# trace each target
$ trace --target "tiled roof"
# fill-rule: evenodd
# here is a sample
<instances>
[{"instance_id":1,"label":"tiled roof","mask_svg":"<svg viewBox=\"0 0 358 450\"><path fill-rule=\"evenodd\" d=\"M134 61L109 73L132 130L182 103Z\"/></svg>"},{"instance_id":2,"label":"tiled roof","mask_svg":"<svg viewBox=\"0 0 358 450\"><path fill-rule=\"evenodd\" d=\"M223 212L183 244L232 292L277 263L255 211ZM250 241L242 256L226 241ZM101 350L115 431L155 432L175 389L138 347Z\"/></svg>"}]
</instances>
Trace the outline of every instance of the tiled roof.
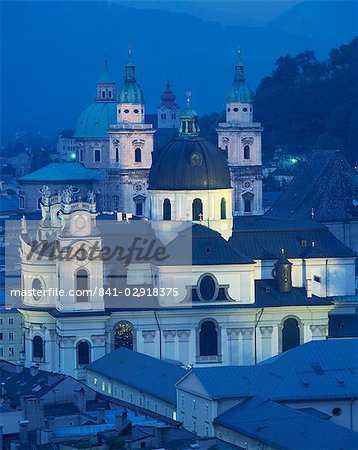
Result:
<instances>
[{"instance_id":1,"label":"tiled roof","mask_svg":"<svg viewBox=\"0 0 358 450\"><path fill-rule=\"evenodd\" d=\"M290 220L276 219L265 217L254 217L250 218L235 218L233 234L229 241L235 248L253 259L276 259L280 257L282 247L285 251L287 259L294 258L342 257L351 257L355 254L340 241L324 226L312 220Z\"/></svg>"},{"instance_id":2,"label":"tiled roof","mask_svg":"<svg viewBox=\"0 0 358 450\"><path fill-rule=\"evenodd\" d=\"M211 398L217 399L224 398L240 398L258 395L278 401L339 398L349 398L358 396L358 339L338 339L330 340L312 341L269 359L255 366L234 366L203 368L195 368L191 371L199 380Z\"/></svg>"},{"instance_id":3,"label":"tiled roof","mask_svg":"<svg viewBox=\"0 0 358 450\"><path fill-rule=\"evenodd\" d=\"M176 404L176 393L174 383L185 374L186 370L171 363L133 351L127 349L122 347L95 361L86 366L87 369L100 375L105 376L124 384L150 394L172 404Z\"/></svg>"},{"instance_id":4,"label":"tiled roof","mask_svg":"<svg viewBox=\"0 0 358 450\"><path fill-rule=\"evenodd\" d=\"M358 433L341 426L334 424L308 414L263 398L257 398L249 399L225 412L216 418L214 423L228 428L251 437L275 448L297 449L354 449L358 448Z\"/></svg>"},{"instance_id":5,"label":"tiled roof","mask_svg":"<svg viewBox=\"0 0 358 450\"><path fill-rule=\"evenodd\" d=\"M21 181L31 181L46 182L57 181L61 182L80 181L92 181L100 178L100 174L99 170L86 168L84 165L78 162L64 162L60 163L51 163L35 171L25 175L18 180Z\"/></svg>"},{"instance_id":6,"label":"tiled roof","mask_svg":"<svg viewBox=\"0 0 358 450\"><path fill-rule=\"evenodd\" d=\"M315 219L320 221L343 220L352 217L352 202L355 196L354 192L357 188L352 171L348 163L340 152L336 150L313 150L308 157L305 163L274 205L265 215L271 217L290 218L309 218L313 208Z\"/></svg>"}]
</instances>

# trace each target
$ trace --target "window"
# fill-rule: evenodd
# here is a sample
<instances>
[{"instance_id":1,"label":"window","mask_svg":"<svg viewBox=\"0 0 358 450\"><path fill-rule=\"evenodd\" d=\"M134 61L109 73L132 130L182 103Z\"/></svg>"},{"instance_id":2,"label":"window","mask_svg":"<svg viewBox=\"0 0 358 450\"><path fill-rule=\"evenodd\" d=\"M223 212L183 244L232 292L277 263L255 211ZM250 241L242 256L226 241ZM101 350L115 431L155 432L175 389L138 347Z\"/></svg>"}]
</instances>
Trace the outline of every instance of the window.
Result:
<instances>
[{"instance_id":1,"label":"window","mask_svg":"<svg viewBox=\"0 0 358 450\"><path fill-rule=\"evenodd\" d=\"M13 318L9 318L8 320L8 324L11 325L15 324L14 323L14 319Z\"/></svg>"},{"instance_id":2,"label":"window","mask_svg":"<svg viewBox=\"0 0 358 450\"><path fill-rule=\"evenodd\" d=\"M94 151L94 161L97 162L101 162L101 151L102 150L96 149Z\"/></svg>"},{"instance_id":3,"label":"window","mask_svg":"<svg viewBox=\"0 0 358 450\"><path fill-rule=\"evenodd\" d=\"M42 290L42 284L40 279L36 278L34 278L32 282L33 296L34 300L38 301L42 299L43 295Z\"/></svg>"},{"instance_id":4,"label":"window","mask_svg":"<svg viewBox=\"0 0 358 450\"><path fill-rule=\"evenodd\" d=\"M14 347L9 347L8 351L8 355L10 356L14 356Z\"/></svg>"},{"instance_id":5,"label":"window","mask_svg":"<svg viewBox=\"0 0 358 450\"><path fill-rule=\"evenodd\" d=\"M104 393L106 389L106 385L105 382L102 382L101 388Z\"/></svg>"},{"instance_id":6,"label":"window","mask_svg":"<svg viewBox=\"0 0 358 450\"><path fill-rule=\"evenodd\" d=\"M105 98L105 92L103 89L102 94L102 98Z\"/></svg>"},{"instance_id":7,"label":"window","mask_svg":"<svg viewBox=\"0 0 358 450\"><path fill-rule=\"evenodd\" d=\"M44 354L43 343L43 339L39 336L35 336L33 339L32 348L33 346L33 358L43 358Z\"/></svg>"},{"instance_id":8,"label":"window","mask_svg":"<svg viewBox=\"0 0 358 450\"><path fill-rule=\"evenodd\" d=\"M138 109L134 109L134 113L137 114L139 113L139 110Z\"/></svg>"},{"instance_id":9,"label":"window","mask_svg":"<svg viewBox=\"0 0 358 450\"><path fill-rule=\"evenodd\" d=\"M194 398L192 402L193 409L195 412L196 408L196 401Z\"/></svg>"},{"instance_id":10,"label":"window","mask_svg":"<svg viewBox=\"0 0 358 450\"><path fill-rule=\"evenodd\" d=\"M133 349L134 347L133 330L133 325L127 322L118 322L114 327L114 348L116 349L122 347L128 348L129 349Z\"/></svg>"},{"instance_id":11,"label":"window","mask_svg":"<svg viewBox=\"0 0 358 450\"><path fill-rule=\"evenodd\" d=\"M172 119L176 119L176 114L174 113L172 113Z\"/></svg>"},{"instance_id":12,"label":"window","mask_svg":"<svg viewBox=\"0 0 358 450\"><path fill-rule=\"evenodd\" d=\"M80 269L76 272L75 277L75 289L76 301L79 302L88 302L89 300L89 278L87 270L83 269Z\"/></svg>"},{"instance_id":13,"label":"window","mask_svg":"<svg viewBox=\"0 0 358 450\"><path fill-rule=\"evenodd\" d=\"M3 347L0 347L0 356L4 356L4 351Z\"/></svg>"},{"instance_id":14,"label":"window","mask_svg":"<svg viewBox=\"0 0 358 450\"><path fill-rule=\"evenodd\" d=\"M143 203L141 202L137 202L136 205L136 215L138 216L142 216L143 214Z\"/></svg>"},{"instance_id":15,"label":"window","mask_svg":"<svg viewBox=\"0 0 358 450\"><path fill-rule=\"evenodd\" d=\"M249 145L245 145L244 148L244 159L250 159L250 147Z\"/></svg>"},{"instance_id":16,"label":"window","mask_svg":"<svg viewBox=\"0 0 358 450\"><path fill-rule=\"evenodd\" d=\"M238 112L240 110L236 107L234 108L233 109L234 112Z\"/></svg>"},{"instance_id":17,"label":"window","mask_svg":"<svg viewBox=\"0 0 358 450\"><path fill-rule=\"evenodd\" d=\"M248 110L245 106L243 109L244 112L247 112Z\"/></svg>"},{"instance_id":18,"label":"window","mask_svg":"<svg viewBox=\"0 0 358 450\"><path fill-rule=\"evenodd\" d=\"M282 352L289 350L299 345L300 345L300 332L299 325L298 321L294 318L288 318L283 322L282 335Z\"/></svg>"},{"instance_id":19,"label":"window","mask_svg":"<svg viewBox=\"0 0 358 450\"><path fill-rule=\"evenodd\" d=\"M164 120L166 119L166 114L161 113L163 114L161 114L161 119Z\"/></svg>"},{"instance_id":20,"label":"window","mask_svg":"<svg viewBox=\"0 0 358 450\"><path fill-rule=\"evenodd\" d=\"M13 332L9 332L8 335L8 339L10 340L14 340L14 333Z\"/></svg>"},{"instance_id":21,"label":"window","mask_svg":"<svg viewBox=\"0 0 358 450\"><path fill-rule=\"evenodd\" d=\"M19 198L19 207L20 209L24 209L24 198L25 197L21 196Z\"/></svg>"},{"instance_id":22,"label":"window","mask_svg":"<svg viewBox=\"0 0 358 450\"><path fill-rule=\"evenodd\" d=\"M112 98L112 91L109 91L108 93L108 97L111 98Z\"/></svg>"},{"instance_id":23,"label":"window","mask_svg":"<svg viewBox=\"0 0 358 450\"><path fill-rule=\"evenodd\" d=\"M136 148L135 151L135 162L140 162L142 161L142 157L141 153L142 153L140 148Z\"/></svg>"},{"instance_id":24,"label":"window","mask_svg":"<svg viewBox=\"0 0 358 450\"><path fill-rule=\"evenodd\" d=\"M171 220L171 203L169 199L165 199L163 203L163 220Z\"/></svg>"},{"instance_id":25,"label":"window","mask_svg":"<svg viewBox=\"0 0 358 450\"><path fill-rule=\"evenodd\" d=\"M82 162L84 158L83 157L83 151L81 148L79 154L80 152L80 161Z\"/></svg>"},{"instance_id":26,"label":"window","mask_svg":"<svg viewBox=\"0 0 358 450\"><path fill-rule=\"evenodd\" d=\"M226 219L226 202L225 198L223 198L221 199L220 210L220 215L221 219Z\"/></svg>"},{"instance_id":27,"label":"window","mask_svg":"<svg viewBox=\"0 0 358 450\"><path fill-rule=\"evenodd\" d=\"M86 341L82 341L77 344L77 364L78 366L88 364L90 363L90 346L88 342Z\"/></svg>"},{"instance_id":28,"label":"window","mask_svg":"<svg viewBox=\"0 0 358 450\"><path fill-rule=\"evenodd\" d=\"M199 348L200 356L218 356L218 335L215 322L211 320L206 320L200 325L199 338Z\"/></svg>"},{"instance_id":29,"label":"window","mask_svg":"<svg viewBox=\"0 0 358 450\"><path fill-rule=\"evenodd\" d=\"M250 199L246 199L245 201L244 199L244 211L245 213L249 213L252 212L251 200Z\"/></svg>"},{"instance_id":30,"label":"window","mask_svg":"<svg viewBox=\"0 0 358 450\"><path fill-rule=\"evenodd\" d=\"M118 146L115 150L115 160L118 164L119 160L119 151Z\"/></svg>"},{"instance_id":31,"label":"window","mask_svg":"<svg viewBox=\"0 0 358 450\"><path fill-rule=\"evenodd\" d=\"M3 334L4 333L0 332L0 340L3 340Z\"/></svg>"},{"instance_id":32,"label":"window","mask_svg":"<svg viewBox=\"0 0 358 450\"><path fill-rule=\"evenodd\" d=\"M315 274L313 278L315 282L321 283L321 277L320 277L316 275Z\"/></svg>"},{"instance_id":33,"label":"window","mask_svg":"<svg viewBox=\"0 0 358 450\"><path fill-rule=\"evenodd\" d=\"M129 113L129 109L125 109L124 112L126 114L128 114Z\"/></svg>"},{"instance_id":34,"label":"window","mask_svg":"<svg viewBox=\"0 0 358 450\"><path fill-rule=\"evenodd\" d=\"M40 210L41 210L42 198L43 197L39 197L37 200L37 209Z\"/></svg>"},{"instance_id":35,"label":"window","mask_svg":"<svg viewBox=\"0 0 358 450\"><path fill-rule=\"evenodd\" d=\"M185 402L185 396L183 395L181 395L181 405L184 406Z\"/></svg>"},{"instance_id":36,"label":"window","mask_svg":"<svg viewBox=\"0 0 358 450\"><path fill-rule=\"evenodd\" d=\"M195 221L201 221L203 218L203 207L201 199L197 198L193 200L192 207L192 220Z\"/></svg>"},{"instance_id":37,"label":"window","mask_svg":"<svg viewBox=\"0 0 358 450\"><path fill-rule=\"evenodd\" d=\"M217 286L216 282L213 277L209 275L205 275L200 281L199 288L199 295L202 301L212 301L214 298L216 293L217 287Z\"/></svg>"},{"instance_id":38,"label":"window","mask_svg":"<svg viewBox=\"0 0 358 450\"><path fill-rule=\"evenodd\" d=\"M96 378L94 378L94 385L97 385L98 379Z\"/></svg>"}]
</instances>

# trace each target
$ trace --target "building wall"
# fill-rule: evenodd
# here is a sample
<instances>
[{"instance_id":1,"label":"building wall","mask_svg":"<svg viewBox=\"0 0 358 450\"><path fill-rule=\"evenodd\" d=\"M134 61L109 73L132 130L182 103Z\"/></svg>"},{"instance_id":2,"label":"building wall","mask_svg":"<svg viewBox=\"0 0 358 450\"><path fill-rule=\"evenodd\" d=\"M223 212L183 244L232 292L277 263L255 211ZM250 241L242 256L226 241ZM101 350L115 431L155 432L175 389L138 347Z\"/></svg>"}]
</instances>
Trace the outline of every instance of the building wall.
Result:
<instances>
[{"instance_id":1,"label":"building wall","mask_svg":"<svg viewBox=\"0 0 358 450\"><path fill-rule=\"evenodd\" d=\"M176 414L176 409L175 405L165 401L146 392L141 391L134 387L122 383L116 380L113 380L105 376L89 370L87 370L86 384L96 391L101 393L143 408L170 418L175 420Z\"/></svg>"},{"instance_id":2,"label":"building wall","mask_svg":"<svg viewBox=\"0 0 358 450\"><path fill-rule=\"evenodd\" d=\"M18 311L14 309L8 310L4 309L0 309L0 359L3 359L7 361L16 362L20 362L20 353L22 350L22 333L21 329L22 317Z\"/></svg>"}]
</instances>

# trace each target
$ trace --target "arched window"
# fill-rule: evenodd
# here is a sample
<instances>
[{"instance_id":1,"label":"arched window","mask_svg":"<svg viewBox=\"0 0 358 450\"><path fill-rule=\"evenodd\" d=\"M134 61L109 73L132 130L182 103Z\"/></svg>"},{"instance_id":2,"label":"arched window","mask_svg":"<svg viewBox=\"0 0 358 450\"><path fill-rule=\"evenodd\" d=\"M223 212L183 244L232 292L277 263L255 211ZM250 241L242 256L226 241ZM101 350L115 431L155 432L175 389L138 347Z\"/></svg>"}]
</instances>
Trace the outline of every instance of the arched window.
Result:
<instances>
[{"instance_id":1,"label":"arched window","mask_svg":"<svg viewBox=\"0 0 358 450\"><path fill-rule=\"evenodd\" d=\"M199 338L199 348L200 356L218 356L218 335L215 322L211 320L206 320L200 325Z\"/></svg>"},{"instance_id":2,"label":"arched window","mask_svg":"<svg viewBox=\"0 0 358 450\"><path fill-rule=\"evenodd\" d=\"M82 341L77 344L77 364L78 366L88 364L90 363L90 344L86 341Z\"/></svg>"},{"instance_id":3,"label":"arched window","mask_svg":"<svg viewBox=\"0 0 358 450\"><path fill-rule=\"evenodd\" d=\"M126 322L118 322L114 327L114 348L116 349L122 347L128 348L129 349L133 349L134 347L133 326L130 323Z\"/></svg>"},{"instance_id":4,"label":"arched window","mask_svg":"<svg viewBox=\"0 0 358 450\"><path fill-rule=\"evenodd\" d=\"M116 147L115 152L115 160L118 164L119 160L119 149L120 148Z\"/></svg>"},{"instance_id":5,"label":"arched window","mask_svg":"<svg viewBox=\"0 0 358 450\"><path fill-rule=\"evenodd\" d=\"M141 162L142 160L141 150L140 148L136 148L135 151L135 162Z\"/></svg>"},{"instance_id":6,"label":"arched window","mask_svg":"<svg viewBox=\"0 0 358 450\"><path fill-rule=\"evenodd\" d=\"M43 358L44 356L44 348L43 341L42 337L38 336L34 336L33 341L33 358Z\"/></svg>"},{"instance_id":7,"label":"arched window","mask_svg":"<svg viewBox=\"0 0 358 450\"><path fill-rule=\"evenodd\" d=\"M220 215L221 219L226 219L226 202L225 198L223 198L221 199L220 210Z\"/></svg>"},{"instance_id":8,"label":"arched window","mask_svg":"<svg viewBox=\"0 0 358 450\"><path fill-rule=\"evenodd\" d=\"M193 200L192 207L192 220L195 221L201 221L203 218L203 207L201 199L197 198Z\"/></svg>"},{"instance_id":9,"label":"arched window","mask_svg":"<svg viewBox=\"0 0 358 450\"><path fill-rule=\"evenodd\" d=\"M171 204L170 200L166 198L163 203L163 220L171 220Z\"/></svg>"},{"instance_id":10,"label":"arched window","mask_svg":"<svg viewBox=\"0 0 358 450\"><path fill-rule=\"evenodd\" d=\"M245 145L244 148L244 159L250 159L250 147L249 145Z\"/></svg>"},{"instance_id":11,"label":"arched window","mask_svg":"<svg viewBox=\"0 0 358 450\"><path fill-rule=\"evenodd\" d=\"M87 270L83 269L80 269L76 272L75 277L75 291L76 301L79 302L87 302L89 299L89 291L88 293L89 285L89 276Z\"/></svg>"},{"instance_id":12,"label":"arched window","mask_svg":"<svg viewBox=\"0 0 358 450\"><path fill-rule=\"evenodd\" d=\"M288 318L283 322L282 335L282 351L284 352L293 348L300 345L300 332L299 325L298 321L294 318Z\"/></svg>"}]
</instances>

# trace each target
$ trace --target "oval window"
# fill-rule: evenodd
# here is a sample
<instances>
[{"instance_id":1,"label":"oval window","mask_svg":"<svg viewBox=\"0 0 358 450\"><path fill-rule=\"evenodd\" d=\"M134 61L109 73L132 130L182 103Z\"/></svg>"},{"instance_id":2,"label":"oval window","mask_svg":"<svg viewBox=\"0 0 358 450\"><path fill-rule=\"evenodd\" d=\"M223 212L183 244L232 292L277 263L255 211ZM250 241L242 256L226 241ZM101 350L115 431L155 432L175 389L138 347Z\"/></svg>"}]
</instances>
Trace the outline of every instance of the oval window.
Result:
<instances>
[{"instance_id":1,"label":"oval window","mask_svg":"<svg viewBox=\"0 0 358 450\"><path fill-rule=\"evenodd\" d=\"M247 108L246 107L242 109L244 110L242 111L247 112Z\"/></svg>"},{"instance_id":2,"label":"oval window","mask_svg":"<svg viewBox=\"0 0 358 450\"><path fill-rule=\"evenodd\" d=\"M119 108L118 111L119 115L121 112L121 110Z\"/></svg>"},{"instance_id":3,"label":"oval window","mask_svg":"<svg viewBox=\"0 0 358 450\"><path fill-rule=\"evenodd\" d=\"M235 111L233 112L237 112L240 110L236 107L232 109Z\"/></svg>"},{"instance_id":4,"label":"oval window","mask_svg":"<svg viewBox=\"0 0 358 450\"><path fill-rule=\"evenodd\" d=\"M128 114L129 113L129 109L125 109L124 112L126 114Z\"/></svg>"},{"instance_id":5,"label":"oval window","mask_svg":"<svg viewBox=\"0 0 358 450\"><path fill-rule=\"evenodd\" d=\"M42 290L42 284L40 280L41 279L35 278L32 282L32 288L33 292L32 292L34 300L38 301L42 299L43 295Z\"/></svg>"},{"instance_id":6,"label":"oval window","mask_svg":"<svg viewBox=\"0 0 358 450\"><path fill-rule=\"evenodd\" d=\"M338 416L342 414L342 412L343 412L341 408L337 407L335 408L333 408L332 413L334 416Z\"/></svg>"},{"instance_id":7,"label":"oval window","mask_svg":"<svg viewBox=\"0 0 358 450\"><path fill-rule=\"evenodd\" d=\"M134 109L134 113L138 114L139 112L139 110L138 109Z\"/></svg>"},{"instance_id":8,"label":"oval window","mask_svg":"<svg viewBox=\"0 0 358 450\"><path fill-rule=\"evenodd\" d=\"M200 288L199 286L200 294L201 298L205 301L210 301L214 298L216 290L216 285L215 281L211 276L207 275L202 278L202 279L200 283Z\"/></svg>"}]
</instances>

